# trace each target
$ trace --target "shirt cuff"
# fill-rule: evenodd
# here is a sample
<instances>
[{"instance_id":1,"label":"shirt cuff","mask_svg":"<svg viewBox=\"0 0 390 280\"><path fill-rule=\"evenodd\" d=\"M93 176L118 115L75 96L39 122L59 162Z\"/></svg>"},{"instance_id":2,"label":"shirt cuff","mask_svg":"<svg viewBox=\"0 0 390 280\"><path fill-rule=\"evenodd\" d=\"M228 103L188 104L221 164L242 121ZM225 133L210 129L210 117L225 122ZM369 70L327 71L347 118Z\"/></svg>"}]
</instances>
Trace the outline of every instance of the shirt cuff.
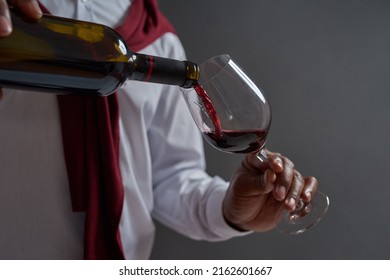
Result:
<instances>
[{"instance_id":1,"label":"shirt cuff","mask_svg":"<svg viewBox=\"0 0 390 280\"><path fill-rule=\"evenodd\" d=\"M222 204L228 187L227 183L218 178L217 180L221 180L221 183L215 188L213 192L210 196L208 200L207 208L208 218L208 224L210 227L212 232L222 240L231 239L229 238L248 235L254 231L240 231L232 227L228 224L223 216L222 208Z\"/></svg>"}]
</instances>

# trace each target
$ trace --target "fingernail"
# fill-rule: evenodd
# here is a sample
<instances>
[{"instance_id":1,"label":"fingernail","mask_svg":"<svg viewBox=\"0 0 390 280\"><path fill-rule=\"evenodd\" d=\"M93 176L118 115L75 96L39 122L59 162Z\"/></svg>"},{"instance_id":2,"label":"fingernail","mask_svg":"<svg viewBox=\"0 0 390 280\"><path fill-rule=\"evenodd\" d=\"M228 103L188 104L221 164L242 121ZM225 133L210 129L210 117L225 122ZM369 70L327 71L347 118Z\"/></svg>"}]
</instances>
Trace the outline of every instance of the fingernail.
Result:
<instances>
[{"instance_id":1,"label":"fingernail","mask_svg":"<svg viewBox=\"0 0 390 280\"><path fill-rule=\"evenodd\" d=\"M37 1L33 1L31 2L30 3L31 7L33 8L36 14L37 18L41 17L42 15L42 11L38 2Z\"/></svg>"},{"instance_id":2,"label":"fingernail","mask_svg":"<svg viewBox=\"0 0 390 280\"><path fill-rule=\"evenodd\" d=\"M308 200L311 200L311 196L312 196L310 191L309 191L305 193L307 197Z\"/></svg>"},{"instance_id":3,"label":"fingernail","mask_svg":"<svg viewBox=\"0 0 390 280\"><path fill-rule=\"evenodd\" d=\"M287 202L287 203L291 208L295 208L296 202L297 201L293 198L290 198Z\"/></svg>"},{"instance_id":4,"label":"fingernail","mask_svg":"<svg viewBox=\"0 0 390 280\"><path fill-rule=\"evenodd\" d=\"M284 198L286 194L286 188L284 186L280 186L277 190L278 195L282 198L280 199L284 199Z\"/></svg>"},{"instance_id":5,"label":"fingernail","mask_svg":"<svg viewBox=\"0 0 390 280\"><path fill-rule=\"evenodd\" d=\"M283 168L283 163L281 159L279 158L278 157L275 161L277 165L281 168Z\"/></svg>"},{"instance_id":6,"label":"fingernail","mask_svg":"<svg viewBox=\"0 0 390 280\"><path fill-rule=\"evenodd\" d=\"M8 18L4 16L0 16L0 35L5 36L5 35L9 35L12 31L12 28L11 23Z\"/></svg>"}]
</instances>

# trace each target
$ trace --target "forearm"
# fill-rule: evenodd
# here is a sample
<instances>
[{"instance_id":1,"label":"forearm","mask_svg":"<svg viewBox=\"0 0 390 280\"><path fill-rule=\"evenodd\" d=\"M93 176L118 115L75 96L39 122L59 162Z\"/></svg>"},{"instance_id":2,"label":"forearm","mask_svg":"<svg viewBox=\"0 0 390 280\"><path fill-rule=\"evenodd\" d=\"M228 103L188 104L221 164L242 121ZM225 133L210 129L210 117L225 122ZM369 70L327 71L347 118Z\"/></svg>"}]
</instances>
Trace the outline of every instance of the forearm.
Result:
<instances>
[{"instance_id":1,"label":"forearm","mask_svg":"<svg viewBox=\"0 0 390 280\"><path fill-rule=\"evenodd\" d=\"M170 180L156 188L154 194L155 207L152 215L163 224L188 237L198 240L221 241L237 236L248 234L248 232L237 231L227 224L223 216L222 209L222 203L224 199L228 183L217 177L210 177L201 170L184 170L179 173L176 178L171 178Z\"/></svg>"}]
</instances>

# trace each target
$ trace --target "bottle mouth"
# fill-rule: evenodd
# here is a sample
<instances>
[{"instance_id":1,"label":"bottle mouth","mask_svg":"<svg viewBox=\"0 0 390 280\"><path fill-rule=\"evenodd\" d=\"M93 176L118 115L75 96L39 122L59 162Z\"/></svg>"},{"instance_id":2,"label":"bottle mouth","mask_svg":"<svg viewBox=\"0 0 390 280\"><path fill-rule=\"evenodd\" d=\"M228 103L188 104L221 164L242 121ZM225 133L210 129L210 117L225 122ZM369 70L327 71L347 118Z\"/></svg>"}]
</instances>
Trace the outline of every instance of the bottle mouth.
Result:
<instances>
[{"instance_id":1,"label":"bottle mouth","mask_svg":"<svg viewBox=\"0 0 390 280\"><path fill-rule=\"evenodd\" d=\"M200 77L200 69L198 65L197 64L190 61L185 61L186 67L186 79L183 85L181 86L184 88L192 88L194 84L198 82Z\"/></svg>"}]
</instances>

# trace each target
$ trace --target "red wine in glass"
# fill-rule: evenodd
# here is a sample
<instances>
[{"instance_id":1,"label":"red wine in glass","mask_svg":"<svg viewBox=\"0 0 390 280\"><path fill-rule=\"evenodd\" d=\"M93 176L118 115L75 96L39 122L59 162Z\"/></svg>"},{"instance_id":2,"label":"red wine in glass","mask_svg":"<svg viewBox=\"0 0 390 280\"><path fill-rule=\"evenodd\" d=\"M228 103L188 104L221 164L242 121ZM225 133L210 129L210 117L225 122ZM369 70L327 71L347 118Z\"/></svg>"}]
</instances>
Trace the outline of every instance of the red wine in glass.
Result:
<instances>
[{"instance_id":1,"label":"red wine in glass","mask_svg":"<svg viewBox=\"0 0 390 280\"><path fill-rule=\"evenodd\" d=\"M204 133L205 137L207 141L218 149L225 152L236 153L241 153L245 154L250 153L254 153L258 151L264 147L266 140L267 131L260 129L255 129L251 130L236 130L238 131L230 130L222 130L220 135L218 135L214 132L210 132Z\"/></svg>"},{"instance_id":2,"label":"red wine in glass","mask_svg":"<svg viewBox=\"0 0 390 280\"><path fill-rule=\"evenodd\" d=\"M204 88L199 83L195 83L194 88L203 104L204 109L212 122L214 127L214 131L204 132L205 139L212 145L225 152L236 153L253 153L258 151L264 147L267 135L267 131L263 129L237 130L223 130L221 127L221 123L215 108L212 103L210 98Z\"/></svg>"}]
</instances>

